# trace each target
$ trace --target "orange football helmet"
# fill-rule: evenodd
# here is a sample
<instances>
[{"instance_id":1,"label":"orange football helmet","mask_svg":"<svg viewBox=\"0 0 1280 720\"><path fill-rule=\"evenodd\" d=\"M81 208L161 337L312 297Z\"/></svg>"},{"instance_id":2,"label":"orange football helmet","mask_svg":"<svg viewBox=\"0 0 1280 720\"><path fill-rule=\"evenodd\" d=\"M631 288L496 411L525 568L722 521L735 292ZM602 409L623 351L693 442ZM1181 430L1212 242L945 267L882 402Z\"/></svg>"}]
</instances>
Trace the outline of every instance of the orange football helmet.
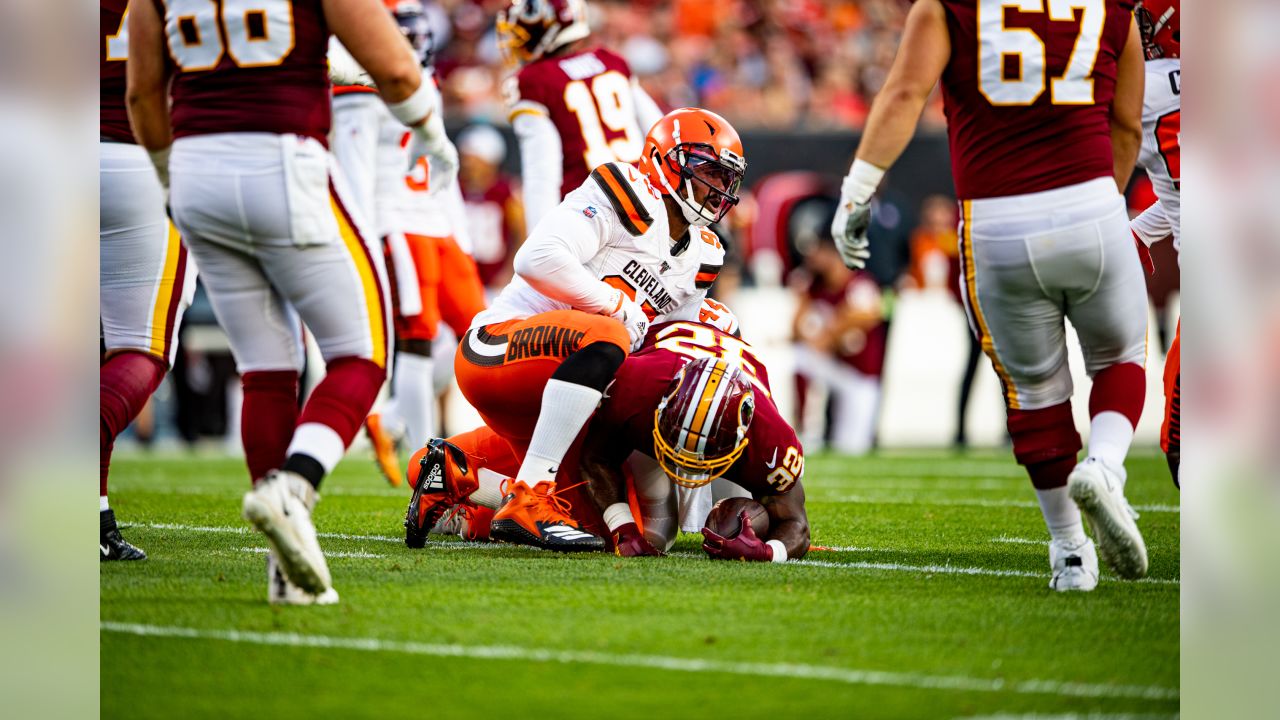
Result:
<instances>
[{"instance_id":1,"label":"orange football helmet","mask_svg":"<svg viewBox=\"0 0 1280 720\"><path fill-rule=\"evenodd\" d=\"M509 65L521 65L537 59L567 44L587 37L590 32L584 0L513 0L508 7L498 12L496 19L496 31L500 50Z\"/></svg>"},{"instance_id":2,"label":"orange football helmet","mask_svg":"<svg viewBox=\"0 0 1280 720\"><path fill-rule=\"evenodd\" d=\"M706 226L720 221L739 200L738 194L747 167L740 138L736 131L724 118L713 112L698 108L680 108L667 114L650 129L645 141L640 166L652 184L660 191L677 199L687 221L693 226ZM697 199L697 188L705 189L706 193L702 200Z\"/></svg>"}]
</instances>

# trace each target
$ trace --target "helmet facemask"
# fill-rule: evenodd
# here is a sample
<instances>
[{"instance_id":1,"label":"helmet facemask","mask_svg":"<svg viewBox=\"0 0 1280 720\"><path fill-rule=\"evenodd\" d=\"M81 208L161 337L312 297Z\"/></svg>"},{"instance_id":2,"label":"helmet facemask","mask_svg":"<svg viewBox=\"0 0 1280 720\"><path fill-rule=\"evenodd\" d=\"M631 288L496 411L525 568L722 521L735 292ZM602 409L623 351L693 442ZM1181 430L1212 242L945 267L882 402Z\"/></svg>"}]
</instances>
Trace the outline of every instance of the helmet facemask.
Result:
<instances>
[{"instance_id":1,"label":"helmet facemask","mask_svg":"<svg viewBox=\"0 0 1280 720\"><path fill-rule=\"evenodd\" d=\"M746 162L741 156L728 149L717 150L709 144L695 143L676 144L663 159L669 171L680 177L679 188L672 188L664 181L666 188L679 202L685 219L692 225L702 227L718 222L739 202L739 192L745 172ZM697 191L700 187L707 192L700 202L697 198Z\"/></svg>"},{"instance_id":2,"label":"helmet facemask","mask_svg":"<svg viewBox=\"0 0 1280 720\"><path fill-rule=\"evenodd\" d=\"M742 455L748 443L747 432L754 415L754 393L740 369L719 359L702 358L686 365L672 381L670 388L655 410L653 436L655 458L673 483L686 488L696 488L707 484L726 473Z\"/></svg>"}]
</instances>

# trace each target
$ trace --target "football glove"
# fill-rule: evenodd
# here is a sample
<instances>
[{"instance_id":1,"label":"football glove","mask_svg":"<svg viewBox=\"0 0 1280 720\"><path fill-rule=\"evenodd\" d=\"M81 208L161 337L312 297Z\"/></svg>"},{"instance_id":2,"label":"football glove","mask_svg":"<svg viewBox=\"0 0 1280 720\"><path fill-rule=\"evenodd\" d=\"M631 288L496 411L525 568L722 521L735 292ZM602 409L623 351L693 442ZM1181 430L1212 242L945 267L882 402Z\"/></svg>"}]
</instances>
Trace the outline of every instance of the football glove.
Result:
<instances>
[{"instance_id":1,"label":"football glove","mask_svg":"<svg viewBox=\"0 0 1280 720\"><path fill-rule=\"evenodd\" d=\"M446 187L456 179L459 162L459 157L455 146L448 138L439 112L433 112L425 122L413 127L409 151L410 168L417 164L418 159L425 157L428 163L428 181L431 191Z\"/></svg>"},{"instance_id":2,"label":"football glove","mask_svg":"<svg viewBox=\"0 0 1280 720\"><path fill-rule=\"evenodd\" d=\"M868 233L871 216L870 201L860 203L842 198L837 210L831 229L832 235L844 263L849 269L860 269L865 267L866 261L870 256Z\"/></svg>"},{"instance_id":3,"label":"football glove","mask_svg":"<svg viewBox=\"0 0 1280 720\"><path fill-rule=\"evenodd\" d=\"M621 557L639 557L643 556L658 557L666 555L657 549L647 540L639 529L636 523L630 522L619 527L612 533L615 550L615 554Z\"/></svg>"},{"instance_id":4,"label":"football glove","mask_svg":"<svg viewBox=\"0 0 1280 720\"><path fill-rule=\"evenodd\" d=\"M772 561L774 549L770 547L755 534L745 509L739 516L741 528L737 535L731 538L722 537L707 527L703 527L701 531L704 537L703 549L713 559L737 560L767 562Z\"/></svg>"},{"instance_id":5,"label":"football glove","mask_svg":"<svg viewBox=\"0 0 1280 720\"><path fill-rule=\"evenodd\" d=\"M627 330L631 343L631 351L638 350L643 342L648 330L649 320L641 305L615 288L615 294L616 309L609 315L622 323Z\"/></svg>"}]
</instances>

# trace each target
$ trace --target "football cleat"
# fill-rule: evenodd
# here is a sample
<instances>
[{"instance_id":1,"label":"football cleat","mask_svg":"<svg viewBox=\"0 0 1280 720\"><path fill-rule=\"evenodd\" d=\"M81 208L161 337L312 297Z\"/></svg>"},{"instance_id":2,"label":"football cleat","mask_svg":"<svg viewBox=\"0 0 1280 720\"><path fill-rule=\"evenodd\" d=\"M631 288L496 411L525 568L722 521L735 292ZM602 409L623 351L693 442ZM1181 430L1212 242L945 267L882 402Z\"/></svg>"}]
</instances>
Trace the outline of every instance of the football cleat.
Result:
<instances>
[{"instance_id":1,"label":"football cleat","mask_svg":"<svg viewBox=\"0 0 1280 720\"><path fill-rule=\"evenodd\" d=\"M507 480L502 506L495 512L490 531L491 539L565 552L602 551L605 545L604 539L580 529L576 521L570 516L571 504L558 495L554 484L548 481L539 482L531 488L523 481Z\"/></svg>"},{"instance_id":2,"label":"football cleat","mask_svg":"<svg viewBox=\"0 0 1280 720\"><path fill-rule=\"evenodd\" d=\"M268 598L270 604L303 605L326 605L337 604L339 600L338 592L331 587L319 595L309 593L290 581L283 571L273 552L268 551L267 558Z\"/></svg>"},{"instance_id":3,"label":"football cleat","mask_svg":"<svg viewBox=\"0 0 1280 720\"><path fill-rule=\"evenodd\" d=\"M384 477L392 487L398 487L401 482L401 475L396 437L385 427L380 414L374 413L367 416L365 423L365 429L373 448L377 465Z\"/></svg>"},{"instance_id":4,"label":"football cleat","mask_svg":"<svg viewBox=\"0 0 1280 720\"><path fill-rule=\"evenodd\" d=\"M1052 575L1048 587L1059 592L1074 591L1092 591L1098 584L1099 573L1097 553L1093 541L1085 537L1068 541L1054 540L1048 544Z\"/></svg>"},{"instance_id":5,"label":"football cleat","mask_svg":"<svg viewBox=\"0 0 1280 720\"><path fill-rule=\"evenodd\" d=\"M251 491L245 494L243 502L243 517L265 534L286 577L306 592L322 596L331 586L331 577L311 519L311 512L319 498L315 489L299 474L273 469Z\"/></svg>"},{"instance_id":6,"label":"football cleat","mask_svg":"<svg viewBox=\"0 0 1280 720\"><path fill-rule=\"evenodd\" d=\"M490 527L495 510L479 505L469 501L452 505L431 530L432 534L455 535L470 542L488 542L490 538Z\"/></svg>"},{"instance_id":7,"label":"football cleat","mask_svg":"<svg viewBox=\"0 0 1280 720\"><path fill-rule=\"evenodd\" d=\"M434 438L411 458L407 474L407 480L413 490L404 521L406 545L411 548L421 548L425 546L429 532L438 523L450 506L462 501L479 487L469 468L466 455L461 449L441 438Z\"/></svg>"},{"instance_id":8,"label":"football cleat","mask_svg":"<svg viewBox=\"0 0 1280 720\"><path fill-rule=\"evenodd\" d=\"M145 560L147 557L144 551L124 540L117 526L116 520L112 509L100 511L100 562L127 561Z\"/></svg>"},{"instance_id":9,"label":"football cleat","mask_svg":"<svg viewBox=\"0 0 1280 720\"><path fill-rule=\"evenodd\" d=\"M1088 522L1095 540L1098 554L1117 575L1125 579L1137 579L1145 576L1148 568L1148 559L1144 541L1135 521L1138 516L1124 497L1124 477L1095 458L1088 458L1074 468L1068 478L1068 492Z\"/></svg>"}]
</instances>

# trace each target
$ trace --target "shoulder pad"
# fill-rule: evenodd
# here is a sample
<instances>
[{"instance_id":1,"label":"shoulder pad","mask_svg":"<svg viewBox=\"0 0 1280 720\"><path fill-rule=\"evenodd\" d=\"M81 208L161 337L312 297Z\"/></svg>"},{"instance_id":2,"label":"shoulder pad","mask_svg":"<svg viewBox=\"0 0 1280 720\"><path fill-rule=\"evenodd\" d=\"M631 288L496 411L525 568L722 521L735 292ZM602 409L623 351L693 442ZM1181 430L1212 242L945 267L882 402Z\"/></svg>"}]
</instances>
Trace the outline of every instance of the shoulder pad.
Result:
<instances>
[{"instance_id":1,"label":"shoulder pad","mask_svg":"<svg viewBox=\"0 0 1280 720\"><path fill-rule=\"evenodd\" d=\"M643 179L632 165L619 162L611 162L598 166L592 173L587 183L594 183L605 196L625 229L633 236L643 235L652 227L653 219L649 204L644 200L649 191L642 185Z\"/></svg>"}]
</instances>

